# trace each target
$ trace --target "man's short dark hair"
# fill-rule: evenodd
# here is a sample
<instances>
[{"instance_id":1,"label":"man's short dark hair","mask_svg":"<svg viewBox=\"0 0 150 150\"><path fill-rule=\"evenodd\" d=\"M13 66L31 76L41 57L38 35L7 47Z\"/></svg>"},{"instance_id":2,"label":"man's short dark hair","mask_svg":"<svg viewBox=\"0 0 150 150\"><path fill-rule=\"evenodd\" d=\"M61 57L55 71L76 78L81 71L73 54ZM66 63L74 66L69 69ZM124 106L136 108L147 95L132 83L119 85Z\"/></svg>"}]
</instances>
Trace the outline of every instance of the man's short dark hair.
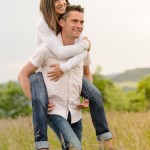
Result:
<instances>
[{"instance_id":1,"label":"man's short dark hair","mask_svg":"<svg viewBox=\"0 0 150 150\"><path fill-rule=\"evenodd\" d=\"M65 21L71 11L75 11L79 12L84 13L84 8L81 7L81 5L71 5L66 8L66 12L64 14L60 15L60 18L58 19L64 19Z\"/></svg>"}]
</instances>

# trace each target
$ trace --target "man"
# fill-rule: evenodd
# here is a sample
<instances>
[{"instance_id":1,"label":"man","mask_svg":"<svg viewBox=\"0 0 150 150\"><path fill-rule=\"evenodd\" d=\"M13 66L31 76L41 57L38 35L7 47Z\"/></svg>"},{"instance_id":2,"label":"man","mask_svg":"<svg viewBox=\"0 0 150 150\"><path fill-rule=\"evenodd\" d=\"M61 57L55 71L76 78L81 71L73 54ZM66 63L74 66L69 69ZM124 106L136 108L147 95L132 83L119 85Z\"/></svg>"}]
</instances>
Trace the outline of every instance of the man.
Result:
<instances>
[{"instance_id":1,"label":"man","mask_svg":"<svg viewBox=\"0 0 150 150\"><path fill-rule=\"evenodd\" d=\"M24 91L27 97L31 97L30 90L30 86L28 77L40 67L42 67L42 70L48 93L50 99L55 105L48 118L49 123L56 133L60 140L64 139L65 142L62 145L63 148L67 148L71 145L72 147L76 147L77 149L81 149L81 142L80 144L81 137L81 111L76 107L80 103L79 99L81 90L82 74L83 65L82 63L78 66L74 68L67 73L62 76L57 82L51 81L47 78L47 71L50 64L65 62L66 60L61 61L59 60L44 47L46 46L42 45L28 63L24 67L21 71L19 75L19 80ZM83 29L83 22L84 24L83 15L83 9L79 8L72 6L70 10L66 13L60 21L60 24L62 28L61 36L58 36L64 45L69 45L75 43L77 38L79 37ZM89 68L89 60L87 57L86 62L86 66L84 66L84 72L88 79L93 80ZM57 127L53 128L54 127L54 123L58 118L62 120L61 122L57 123ZM79 126L80 128L75 132L73 126ZM68 127L65 126L62 132L62 123L65 123ZM82 54L86 56L86 51ZM67 99L69 96L69 102ZM59 133L64 133L62 134Z\"/></svg>"},{"instance_id":2,"label":"man","mask_svg":"<svg viewBox=\"0 0 150 150\"><path fill-rule=\"evenodd\" d=\"M82 130L81 119L82 115L81 114L81 109L77 107L80 103L80 94L82 86L83 66L83 61L76 67L75 67L67 73L62 76L59 80L55 82L50 80L47 76L47 70L49 69L49 65L57 63L65 62L67 60L58 60L43 44L37 51L27 64L24 66L19 75L19 80L21 85L24 92L27 97L31 97L30 89L29 76L33 73L41 66L45 83L47 88L49 99L56 106L49 113L48 118L48 122L51 127L55 132L61 141L64 140L64 143L61 142L63 149L67 149L71 147L76 149L81 150L81 136ZM75 39L79 37L83 29L83 22L84 24L83 15L83 9L79 6L70 6L60 20L60 25L62 28L62 32L58 36L63 45L70 45L78 41ZM87 57L86 61L86 65L89 65L89 60ZM83 52L86 58L87 51Z\"/></svg>"}]
</instances>

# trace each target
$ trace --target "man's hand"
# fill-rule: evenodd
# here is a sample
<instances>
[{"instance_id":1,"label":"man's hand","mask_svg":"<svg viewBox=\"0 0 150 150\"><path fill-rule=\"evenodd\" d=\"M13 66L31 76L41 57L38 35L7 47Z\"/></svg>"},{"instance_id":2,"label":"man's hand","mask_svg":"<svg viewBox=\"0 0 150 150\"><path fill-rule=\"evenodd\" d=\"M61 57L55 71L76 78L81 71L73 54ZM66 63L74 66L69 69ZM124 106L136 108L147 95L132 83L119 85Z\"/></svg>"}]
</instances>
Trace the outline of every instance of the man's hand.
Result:
<instances>
[{"instance_id":1,"label":"man's hand","mask_svg":"<svg viewBox=\"0 0 150 150\"><path fill-rule=\"evenodd\" d=\"M52 111L54 109L55 105L51 102L49 102L48 105L48 112Z\"/></svg>"},{"instance_id":2,"label":"man's hand","mask_svg":"<svg viewBox=\"0 0 150 150\"><path fill-rule=\"evenodd\" d=\"M80 103L77 107L81 109L85 109L85 108L89 107L89 100L87 99L85 99L81 102L83 103Z\"/></svg>"},{"instance_id":3,"label":"man's hand","mask_svg":"<svg viewBox=\"0 0 150 150\"><path fill-rule=\"evenodd\" d=\"M87 40L89 43L89 48L86 50L90 51L91 46L91 42L86 35L85 37L84 35L83 39Z\"/></svg>"},{"instance_id":4,"label":"man's hand","mask_svg":"<svg viewBox=\"0 0 150 150\"><path fill-rule=\"evenodd\" d=\"M47 73L47 77L51 79L50 80L56 81L64 74L60 67L60 64L53 64L49 66L52 67L51 71L48 71Z\"/></svg>"}]
</instances>

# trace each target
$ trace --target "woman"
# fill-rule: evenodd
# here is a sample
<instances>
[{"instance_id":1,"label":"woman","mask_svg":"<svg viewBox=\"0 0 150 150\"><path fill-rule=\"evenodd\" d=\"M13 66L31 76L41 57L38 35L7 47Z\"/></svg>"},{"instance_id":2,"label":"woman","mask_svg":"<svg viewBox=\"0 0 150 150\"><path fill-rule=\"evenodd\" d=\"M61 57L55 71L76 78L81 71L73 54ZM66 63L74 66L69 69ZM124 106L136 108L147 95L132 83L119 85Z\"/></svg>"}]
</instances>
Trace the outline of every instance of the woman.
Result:
<instances>
[{"instance_id":1,"label":"woman","mask_svg":"<svg viewBox=\"0 0 150 150\"><path fill-rule=\"evenodd\" d=\"M69 66L61 63L59 67L58 65L58 70L56 76L52 76L52 78L57 80L61 75L80 63L82 59L81 54L84 50L88 49L89 45L86 38L82 40L78 44L69 46L61 46L56 36L56 35L60 30L58 23L58 17L65 12L66 8L69 4L69 0L41 0L40 5L40 9L43 16L39 21L37 25L37 40L38 46L43 43L49 48L54 55L60 59L71 57L68 61L72 60L73 64ZM46 90L42 75L43 74L39 72L34 74L30 77L31 87L32 98L33 114L33 120L35 140L35 145L36 149L48 149L49 146L47 136L47 111L48 99ZM95 128L97 137L99 141L103 140L107 140L107 144L112 137L111 133L109 131L107 122L104 109L103 107L101 95L99 91L83 76L83 84L82 89L81 96L90 100L90 108L92 120ZM40 87L41 91L40 94L36 88ZM51 110L54 106L52 104L50 108ZM111 141L109 144L107 145L111 145Z\"/></svg>"}]
</instances>

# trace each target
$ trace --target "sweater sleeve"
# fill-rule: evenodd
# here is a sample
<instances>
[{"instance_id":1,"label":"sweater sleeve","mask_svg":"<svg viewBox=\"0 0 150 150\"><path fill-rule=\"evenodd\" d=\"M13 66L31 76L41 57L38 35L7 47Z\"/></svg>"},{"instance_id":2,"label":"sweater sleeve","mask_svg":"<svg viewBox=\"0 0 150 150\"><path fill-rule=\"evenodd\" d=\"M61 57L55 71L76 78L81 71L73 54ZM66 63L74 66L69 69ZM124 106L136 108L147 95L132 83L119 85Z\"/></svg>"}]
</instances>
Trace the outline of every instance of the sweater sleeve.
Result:
<instances>
[{"instance_id":1,"label":"sweater sleeve","mask_svg":"<svg viewBox=\"0 0 150 150\"><path fill-rule=\"evenodd\" d=\"M87 48L88 50L89 44L87 40L83 40L77 43L77 44L65 46L62 46L61 42L59 40L52 29L50 29L44 20L45 19L40 19L37 24L37 28L36 26L38 36L42 39L43 43L45 43L48 49L59 59L63 59L71 57L76 55L86 50Z\"/></svg>"},{"instance_id":2,"label":"sweater sleeve","mask_svg":"<svg viewBox=\"0 0 150 150\"><path fill-rule=\"evenodd\" d=\"M85 59L87 55L87 51L85 51L77 55L70 58L67 62L63 63L60 64L60 66L61 70L65 73L72 69L73 68L78 65Z\"/></svg>"}]
</instances>

